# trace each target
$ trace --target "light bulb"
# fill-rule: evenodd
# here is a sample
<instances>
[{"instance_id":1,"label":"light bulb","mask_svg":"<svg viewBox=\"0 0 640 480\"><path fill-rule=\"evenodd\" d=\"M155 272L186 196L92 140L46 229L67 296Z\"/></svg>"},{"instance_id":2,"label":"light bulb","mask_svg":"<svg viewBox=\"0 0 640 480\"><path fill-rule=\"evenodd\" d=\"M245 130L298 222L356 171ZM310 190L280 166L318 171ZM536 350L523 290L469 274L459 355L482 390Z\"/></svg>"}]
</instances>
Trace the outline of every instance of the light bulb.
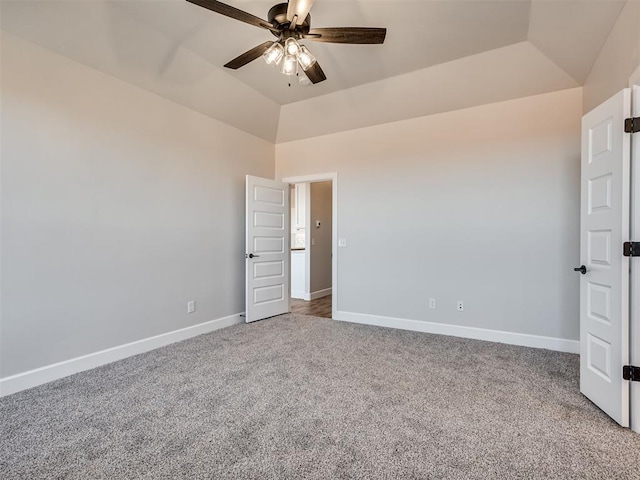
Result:
<instances>
[{"instance_id":1,"label":"light bulb","mask_svg":"<svg viewBox=\"0 0 640 480\"><path fill-rule=\"evenodd\" d=\"M297 55L300 50L300 46L296 40L293 37L289 37L285 42L285 51L287 55Z\"/></svg>"},{"instance_id":2,"label":"light bulb","mask_svg":"<svg viewBox=\"0 0 640 480\"><path fill-rule=\"evenodd\" d=\"M296 56L292 55L285 55L284 58L282 68L282 73L286 75L295 75L297 72L297 68L298 64Z\"/></svg>"},{"instance_id":3,"label":"light bulb","mask_svg":"<svg viewBox=\"0 0 640 480\"><path fill-rule=\"evenodd\" d=\"M297 58L303 70L306 71L316 62L316 59L311 53L305 46L301 46L297 55Z\"/></svg>"},{"instance_id":4,"label":"light bulb","mask_svg":"<svg viewBox=\"0 0 640 480\"><path fill-rule=\"evenodd\" d=\"M280 61L284 55L284 48L279 42L274 42L265 52L263 55L265 62L270 65L277 65Z\"/></svg>"}]
</instances>

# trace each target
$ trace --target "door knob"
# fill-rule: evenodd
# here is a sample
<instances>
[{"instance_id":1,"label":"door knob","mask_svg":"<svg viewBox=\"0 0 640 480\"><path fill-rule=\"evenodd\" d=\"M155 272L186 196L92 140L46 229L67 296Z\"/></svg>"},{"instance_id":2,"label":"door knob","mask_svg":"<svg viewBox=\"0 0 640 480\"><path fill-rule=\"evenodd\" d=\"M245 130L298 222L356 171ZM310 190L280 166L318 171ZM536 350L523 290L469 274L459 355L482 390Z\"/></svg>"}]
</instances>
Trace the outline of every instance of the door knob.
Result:
<instances>
[{"instance_id":1,"label":"door knob","mask_svg":"<svg viewBox=\"0 0 640 480\"><path fill-rule=\"evenodd\" d=\"M255 255L251 253L251 254L248 255L248 258L258 258L259 256L260 255Z\"/></svg>"},{"instance_id":2,"label":"door knob","mask_svg":"<svg viewBox=\"0 0 640 480\"><path fill-rule=\"evenodd\" d=\"M584 275L585 274L587 273L587 270L585 265L581 265L580 267L577 267L573 269L574 271L579 272Z\"/></svg>"}]
</instances>

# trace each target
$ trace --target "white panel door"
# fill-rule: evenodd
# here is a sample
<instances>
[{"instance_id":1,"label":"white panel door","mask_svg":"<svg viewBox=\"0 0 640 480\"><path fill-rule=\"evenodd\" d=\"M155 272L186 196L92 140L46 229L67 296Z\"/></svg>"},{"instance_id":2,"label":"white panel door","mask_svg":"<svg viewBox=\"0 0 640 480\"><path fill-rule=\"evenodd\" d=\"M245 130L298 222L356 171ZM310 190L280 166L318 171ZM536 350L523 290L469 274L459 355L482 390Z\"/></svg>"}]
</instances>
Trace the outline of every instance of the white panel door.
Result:
<instances>
[{"instance_id":1,"label":"white panel door","mask_svg":"<svg viewBox=\"0 0 640 480\"><path fill-rule=\"evenodd\" d=\"M289 184L247 175L246 180L246 288L245 317L247 323L289 312L290 271L289 266L290 239L289 228L290 215L289 204Z\"/></svg>"},{"instance_id":2,"label":"white panel door","mask_svg":"<svg viewBox=\"0 0 640 480\"><path fill-rule=\"evenodd\" d=\"M631 259L631 292L635 292L631 297L631 343L631 365L640 366L640 259ZM632 152L631 167L632 182L631 193L632 198L631 209L631 239L638 242L640 238L640 132L632 136L631 148ZM640 433L640 382L631 382L631 428L635 431ZM640 85L634 85L632 91L632 117L640 117Z\"/></svg>"},{"instance_id":3,"label":"white panel door","mask_svg":"<svg viewBox=\"0 0 640 480\"><path fill-rule=\"evenodd\" d=\"M630 182L630 134L624 133L624 119L630 115L630 89L625 89L583 117L582 130L581 216L581 259L586 269L580 280L580 334L581 338L580 391L622 426L629 426L629 382L622 379L622 367L629 362L629 260L622 255L622 244L629 239Z\"/></svg>"}]
</instances>

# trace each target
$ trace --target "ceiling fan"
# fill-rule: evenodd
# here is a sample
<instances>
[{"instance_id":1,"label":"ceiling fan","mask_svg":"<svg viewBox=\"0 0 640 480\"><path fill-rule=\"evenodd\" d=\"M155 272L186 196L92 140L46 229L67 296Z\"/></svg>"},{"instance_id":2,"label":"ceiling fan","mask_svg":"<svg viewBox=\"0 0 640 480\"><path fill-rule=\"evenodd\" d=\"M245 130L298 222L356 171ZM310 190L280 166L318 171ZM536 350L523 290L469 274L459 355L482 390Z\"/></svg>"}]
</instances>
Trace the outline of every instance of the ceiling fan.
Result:
<instances>
[{"instance_id":1,"label":"ceiling fan","mask_svg":"<svg viewBox=\"0 0 640 480\"><path fill-rule=\"evenodd\" d=\"M234 7L215 0L188 0L186 1L226 16L268 30L279 39L275 41L268 41L242 54L224 65L226 68L237 69L262 56L268 64L281 65L283 75L298 75L300 66L305 74L300 77L300 83L305 84L311 83L315 84L326 80L326 76L315 58L307 48L299 43L302 38L320 42L350 44L383 44L386 36L386 28L349 27L311 28L311 17L309 12L315 0L293 0L275 5L270 9L265 20Z\"/></svg>"}]
</instances>

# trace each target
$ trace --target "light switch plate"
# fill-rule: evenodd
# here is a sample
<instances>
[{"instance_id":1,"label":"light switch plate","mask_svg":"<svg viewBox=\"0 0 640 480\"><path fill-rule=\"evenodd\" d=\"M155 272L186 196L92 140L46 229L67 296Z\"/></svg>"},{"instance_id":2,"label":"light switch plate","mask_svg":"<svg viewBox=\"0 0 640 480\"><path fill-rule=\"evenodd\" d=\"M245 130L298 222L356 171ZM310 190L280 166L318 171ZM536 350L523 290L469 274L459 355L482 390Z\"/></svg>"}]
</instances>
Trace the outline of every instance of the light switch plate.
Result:
<instances>
[{"instance_id":1,"label":"light switch plate","mask_svg":"<svg viewBox=\"0 0 640 480\"><path fill-rule=\"evenodd\" d=\"M345 247L347 246L347 242L346 238L339 238L338 241L338 246L341 247Z\"/></svg>"}]
</instances>

